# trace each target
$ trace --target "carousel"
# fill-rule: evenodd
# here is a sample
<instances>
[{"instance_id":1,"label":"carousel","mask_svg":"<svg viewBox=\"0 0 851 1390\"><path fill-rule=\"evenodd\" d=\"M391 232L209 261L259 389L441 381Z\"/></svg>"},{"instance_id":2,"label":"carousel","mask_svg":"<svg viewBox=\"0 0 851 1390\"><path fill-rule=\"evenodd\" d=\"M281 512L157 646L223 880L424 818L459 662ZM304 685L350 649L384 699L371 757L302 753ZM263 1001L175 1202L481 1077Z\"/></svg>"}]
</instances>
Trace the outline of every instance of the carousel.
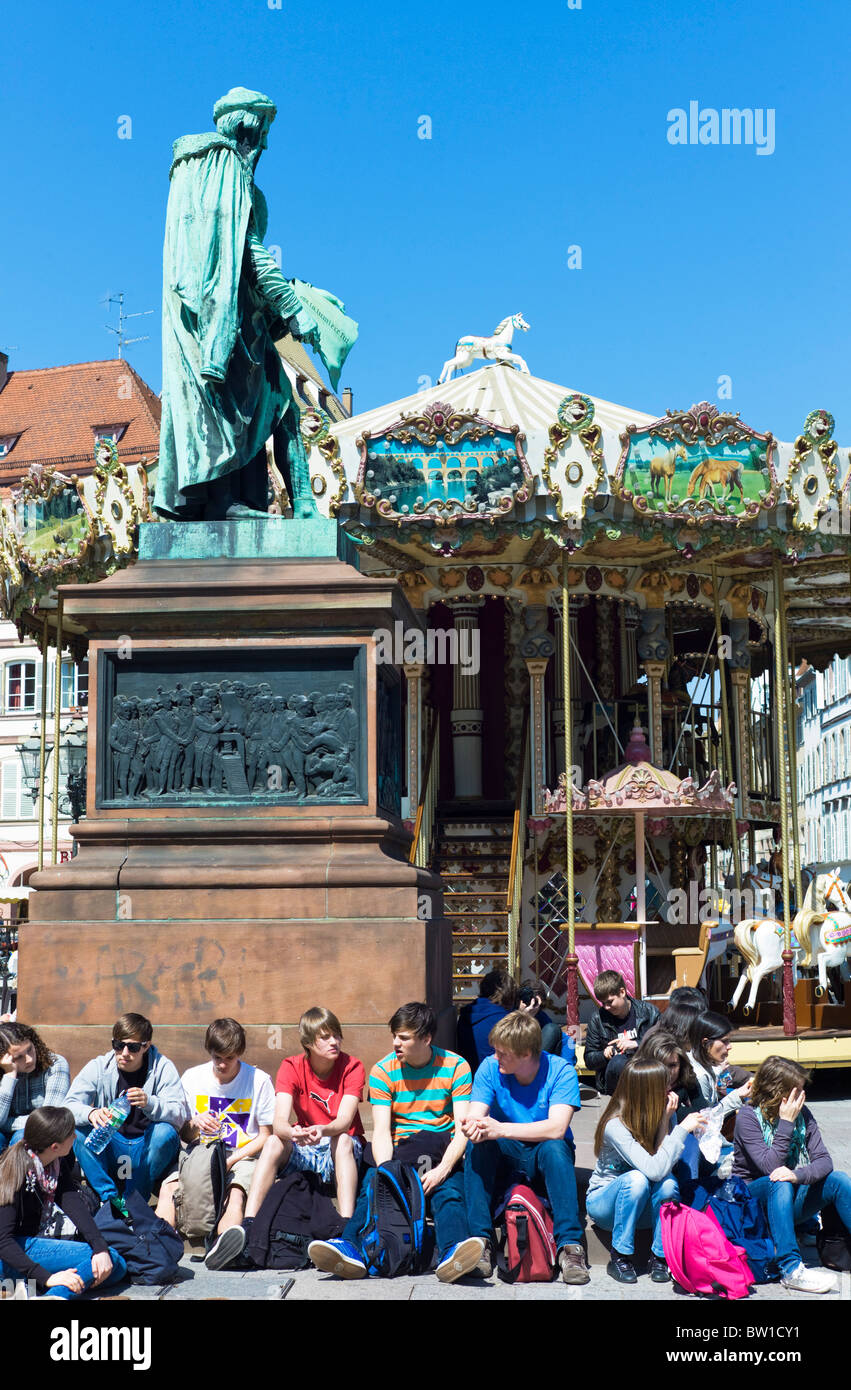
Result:
<instances>
[{"instance_id":1,"label":"carousel","mask_svg":"<svg viewBox=\"0 0 851 1390\"><path fill-rule=\"evenodd\" d=\"M411 835L410 861L438 872L451 934L453 991L458 1002L477 994L477 978L497 965L542 983L578 1034L593 1008L592 979L604 967L621 970L632 993L664 1004L676 984L700 984L736 1024L733 1058L751 1066L773 1050L815 1067L851 1065L851 993L843 988L851 937L851 894L838 875L801 863L796 762L795 672L804 660L816 669L851 651L851 458L834 440L834 420L824 408L802 413L801 434L783 441L707 401L655 417L534 376L511 346L512 334L529 326L515 313L489 337L460 339L436 386L348 419L337 399L294 380L315 511L346 534L346 555L364 575L395 578L417 618L413 627L375 634L376 656L399 670L402 704L378 746L399 745L377 774L398 782L395 804ZM0 508L3 613L45 645L78 641L55 597L60 582L100 578L135 560L135 527L150 514L148 469L107 455L85 481L33 473ZM270 496L286 516L288 501L270 461Z\"/></svg>"}]
</instances>

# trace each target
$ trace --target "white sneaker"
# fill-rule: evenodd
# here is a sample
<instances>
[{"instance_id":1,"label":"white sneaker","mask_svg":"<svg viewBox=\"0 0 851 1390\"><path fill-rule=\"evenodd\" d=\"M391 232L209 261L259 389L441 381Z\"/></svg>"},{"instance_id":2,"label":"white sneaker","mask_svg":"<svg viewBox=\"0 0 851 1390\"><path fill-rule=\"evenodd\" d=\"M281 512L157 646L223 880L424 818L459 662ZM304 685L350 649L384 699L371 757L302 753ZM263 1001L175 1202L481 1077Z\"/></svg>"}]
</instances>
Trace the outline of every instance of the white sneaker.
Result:
<instances>
[{"instance_id":1,"label":"white sneaker","mask_svg":"<svg viewBox=\"0 0 851 1390\"><path fill-rule=\"evenodd\" d=\"M450 1283L475 1271L484 1254L485 1242L482 1238L470 1237L452 1246L434 1270L439 1281Z\"/></svg>"},{"instance_id":2,"label":"white sneaker","mask_svg":"<svg viewBox=\"0 0 851 1390\"><path fill-rule=\"evenodd\" d=\"M825 1269L807 1267L802 1261L797 1267L788 1274L782 1276L781 1282L784 1287L792 1290L818 1294L826 1293L835 1287L836 1281L834 1275Z\"/></svg>"}]
</instances>

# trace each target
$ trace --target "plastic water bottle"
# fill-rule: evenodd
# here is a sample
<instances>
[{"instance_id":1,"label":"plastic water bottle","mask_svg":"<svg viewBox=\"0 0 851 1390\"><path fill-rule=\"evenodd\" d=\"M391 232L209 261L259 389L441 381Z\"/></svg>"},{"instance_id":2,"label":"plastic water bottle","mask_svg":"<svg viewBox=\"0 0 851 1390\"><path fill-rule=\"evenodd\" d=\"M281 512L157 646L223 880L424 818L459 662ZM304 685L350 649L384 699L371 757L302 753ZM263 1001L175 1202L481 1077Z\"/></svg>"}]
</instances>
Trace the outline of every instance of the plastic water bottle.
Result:
<instances>
[{"instance_id":1,"label":"plastic water bottle","mask_svg":"<svg viewBox=\"0 0 851 1390\"><path fill-rule=\"evenodd\" d=\"M106 1147L113 1131L118 1129L128 1117L131 1107L126 1095L122 1093L109 1107L109 1119L108 1123L95 1127L87 1137L85 1141L86 1146L93 1154L100 1154Z\"/></svg>"}]
</instances>

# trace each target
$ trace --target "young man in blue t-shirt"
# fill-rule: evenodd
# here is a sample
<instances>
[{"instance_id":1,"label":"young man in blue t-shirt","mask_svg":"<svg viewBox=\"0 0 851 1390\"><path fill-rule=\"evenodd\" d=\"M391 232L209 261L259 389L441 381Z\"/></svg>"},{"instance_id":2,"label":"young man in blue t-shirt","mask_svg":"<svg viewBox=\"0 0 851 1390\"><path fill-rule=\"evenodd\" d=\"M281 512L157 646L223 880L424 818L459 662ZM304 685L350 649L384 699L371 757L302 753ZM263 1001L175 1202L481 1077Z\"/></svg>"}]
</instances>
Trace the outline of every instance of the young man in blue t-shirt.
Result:
<instances>
[{"instance_id":1,"label":"young man in blue t-shirt","mask_svg":"<svg viewBox=\"0 0 851 1390\"><path fill-rule=\"evenodd\" d=\"M475 1074L469 1110L462 1127L470 1142L465 1161L465 1192L471 1235L483 1238L487 1245L478 1271L487 1278L493 1269L493 1203L500 1190L498 1179L520 1174L530 1181L537 1173L543 1177L553 1214L554 1235L563 1282L570 1284L588 1284L590 1277L582 1245L583 1227L579 1214L574 1163L574 1146L569 1127L574 1112L581 1107L576 1069L563 1059L542 1051L541 1028L528 1014L518 1011L507 1015L495 1025L488 1036L495 1055L486 1058Z\"/></svg>"}]
</instances>

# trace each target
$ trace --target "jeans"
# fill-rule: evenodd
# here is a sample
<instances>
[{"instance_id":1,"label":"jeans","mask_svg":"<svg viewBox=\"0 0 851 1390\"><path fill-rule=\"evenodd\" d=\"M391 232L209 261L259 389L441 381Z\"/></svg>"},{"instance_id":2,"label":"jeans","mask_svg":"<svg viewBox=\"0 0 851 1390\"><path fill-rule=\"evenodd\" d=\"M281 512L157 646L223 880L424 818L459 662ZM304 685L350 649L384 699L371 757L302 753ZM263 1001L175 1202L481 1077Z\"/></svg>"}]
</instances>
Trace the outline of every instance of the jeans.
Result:
<instances>
[{"instance_id":1,"label":"jeans","mask_svg":"<svg viewBox=\"0 0 851 1390\"><path fill-rule=\"evenodd\" d=\"M580 1244L583 1236L583 1226L579 1215L573 1147L566 1139L533 1143L503 1138L467 1145L464 1175L465 1191L471 1234L491 1241L493 1237L492 1204L497 1191L500 1173L510 1179L512 1174L531 1182L538 1175L543 1178L553 1214L554 1239L558 1251L566 1244Z\"/></svg>"},{"instance_id":2,"label":"jeans","mask_svg":"<svg viewBox=\"0 0 851 1390\"><path fill-rule=\"evenodd\" d=\"M28 1258L52 1274L73 1268L87 1287L93 1282L92 1262L93 1253L91 1247L78 1241L47 1239L39 1237L29 1237L18 1241ZM99 1287L103 1288L118 1282L126 1276L126 1267L123 1257L110 1247L108 1253L114 1265L108 1277ZM20 1280L26 1277L6 1262L0 1261L0 1274L6 1280ZM68 1286L50 1286L50 1294L66 1299L78 1297Z\"/></svg>"},{"instance_id":3,"label":"jeans","mask_svg":"<svg viewBox=\"0 0 851 1390\"><path fill-rule=\"evenodd\" d=\"M22 1140L24 1132L23 1127L8 1135L0 1131L0 1153L13 1144Z\"/></svg>"},{"instance_id":4,"label":"jeans","mask_svg":"<svg viewBox=\"0 0 851 1390\"><path fill-rule=\"evenodd\" d=\"M766 1211L769 1225L782 1275L790 1274L802 1261L795 1235L795 1227L803 1225L826 1205L833 1202L839 1217L847 1232L851 1232L851 1177L846 1173L833 1171L825 1178L813 1184L797 1184L786 1181L772 1181L768 1176L749 1181L748 1186L751 1194L757 1198Z\"/></svg>"},{"instance_id":5,"label":"jeans","mask_svg":"<svg viewBox=\"0 0 851 1390\"><path fill-rule=\"evenodd\" d=\"M146 1201L150 1196L154 1183L175 1166L180 1147L178 1133L173 1126L165 1122L157 1122L146 1128L141 1136L131 1139L113 1130L106 1148L99 1154L94 1154L85 1144L86 1134L92 1131L77 1129L74 1151L89 1184L104 1202L118 1195L115 1176L124 1176L124 1191L136 1189Z\"/></svg>"},{"instance_id":6,"label":"jeans","mask_svg":"<svg viewBox=\"0 0 851 1390\"><path fill-rule=\"evenodd\" d=\"M624 1053L615 1053L607 1063L604 1074L602 1089L605 1095L613 1095L621 1076L622 1071L634 1055L634 1051Z\"/></svg>"},{"instance_id":7,"label":"jeans","mask_svg":"<svg viewBox=\"0 0 851 1390\"><path fill-rule=\"evenodd\" d=\"M454 1246L470 1236L465 1197L463 1172L458 1170L453 1172L440 1185L429 1193L426 1199L427 1209L433 1217L439 1263ZM345 1225L342 1235L343 1239L360 1248L359 1233L364 1223L367 1205L367 1193L362 1184L358 1197L354 1213ZM403 1141L403 1161L410 1161L408 1151L413 1152L418 1136L414 1135ZM433 1142L436 1136L427 1135L427 1140Z\"/></svg>"},{"instance_id":8,"label":"jeans","mask_svg":"<svg viewBox=\"0 0 851 1390\"><path fill-rule=\"evenodd\" d=\"M653 1183L636 1169L617 1177L605 1185L588 1192L586 1199L586 1210L591 1219L603 1229L612 1231L613 1250L630 1257L634 1252L634 1234L637 1229L653 1227L652 1249L654 1256L665 1258L661 1236L660 1207L665 1201L677 1200L679 1194L676 1181L672 1177Z\"/></svg>"}]
</instances>

